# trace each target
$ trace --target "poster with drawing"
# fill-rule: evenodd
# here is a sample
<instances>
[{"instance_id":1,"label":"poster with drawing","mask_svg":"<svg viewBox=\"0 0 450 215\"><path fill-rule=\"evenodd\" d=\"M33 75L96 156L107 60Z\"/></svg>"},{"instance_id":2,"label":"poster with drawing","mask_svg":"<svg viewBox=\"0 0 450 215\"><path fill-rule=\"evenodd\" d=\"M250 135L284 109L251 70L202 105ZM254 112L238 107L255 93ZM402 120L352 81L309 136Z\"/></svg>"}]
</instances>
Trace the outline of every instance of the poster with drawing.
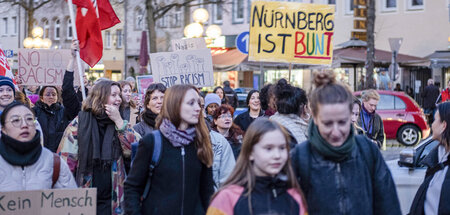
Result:
<instances>
[{"instance_id":1,"label":"poster with drawing","mask_svg":"<svg viewBox=\"0 0 450 215\"><path fill-rule=\"evenodd\" d=\"M163 84L168 88L177 84L190 84L199 87L206 87L214 85L213 70L212 58L210 49L199 49L197 50L189 50L173 52L163 52L150 54L151 66L154 82Z\"/></svg>"}]
</instances>

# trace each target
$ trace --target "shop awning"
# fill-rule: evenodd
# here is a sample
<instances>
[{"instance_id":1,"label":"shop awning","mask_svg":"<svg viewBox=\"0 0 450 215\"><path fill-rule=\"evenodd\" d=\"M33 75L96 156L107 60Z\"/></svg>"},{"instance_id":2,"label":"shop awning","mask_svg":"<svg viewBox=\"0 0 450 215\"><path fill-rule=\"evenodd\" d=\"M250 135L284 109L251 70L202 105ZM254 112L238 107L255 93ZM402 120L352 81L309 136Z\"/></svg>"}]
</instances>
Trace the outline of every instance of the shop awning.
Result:
<instances>
[{"instance_id":1,"label":"shop awning","mask_svg":"<svg viewBox=\"0 0 450 215\"><path fill-rule=\"evenodd\" d=\"M450 67L450 51L437 51L435 52L429 56L428 57L428 58L431 62L431 67L436 68L443 68Z\"/></svg>"},{"instance_id":2,"label":"shop awning","mask_svg":"<svg viewBox=\"0 0 450 215\"><path fill-rule=\"evenodd\" d=\"M240 52L239 50L235 49L214 49L211 51L212 55L212 59L214 67L214 71L218 72L235 70L237 66L239 66L247 57L247 55Z\"/></svg>"}]
</instances>

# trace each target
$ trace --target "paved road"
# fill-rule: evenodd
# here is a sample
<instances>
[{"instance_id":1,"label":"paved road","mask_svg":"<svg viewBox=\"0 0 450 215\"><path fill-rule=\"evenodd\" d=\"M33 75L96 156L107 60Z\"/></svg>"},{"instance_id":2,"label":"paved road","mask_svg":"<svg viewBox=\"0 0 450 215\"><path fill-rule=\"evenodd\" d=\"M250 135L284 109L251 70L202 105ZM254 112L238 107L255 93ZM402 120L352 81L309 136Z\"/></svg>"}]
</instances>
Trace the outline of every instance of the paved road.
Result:
<instances>
[{"instance_id":1,"label":"paved road","mask_svg":"<svg viewBox=\"0 0 450 215\"><path fill-rule=\"evenodd\" d=\"M385 160L385 161L394 160L399 158L399 154L400 152L409 147L404 146L397 141L395 140L387 140L387 146L385 152L383 149L381 152Z\"/></svg>"}]
</instances>

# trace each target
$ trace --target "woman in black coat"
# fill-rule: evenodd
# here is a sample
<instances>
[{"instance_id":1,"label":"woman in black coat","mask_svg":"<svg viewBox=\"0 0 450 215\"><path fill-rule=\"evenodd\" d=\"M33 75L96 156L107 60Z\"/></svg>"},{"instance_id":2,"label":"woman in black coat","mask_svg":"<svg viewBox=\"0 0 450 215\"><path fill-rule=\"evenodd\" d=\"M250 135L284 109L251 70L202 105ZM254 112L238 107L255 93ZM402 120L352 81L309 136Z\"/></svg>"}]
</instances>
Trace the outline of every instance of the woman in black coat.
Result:
<instances>
[{"instance_id":1,"label":"woman in black coat","mask_svg":"<svg viewBox=\"0 0 450 215\"><path fill-rule=\"evenodd\" d=\"M56 151L63 135L65 129L69 123L65 113L65 109L59 101L60 95L58 89L54 86L44 86L39 93L39 99L33 108L37 119L42 128L43 133L44 137L44 146L53 152L57 152Z\"/></svg>"},{"instance_id":2,"label":"woman in black coat","mask_svg":"<svg viewBox=\"0 0 450 215\"><path fill-rule=\"evenodd\" d=\"M255 119L259 117L264 116L264 114L261 108L260 94L258 90L251 90L248 94L246 99L246 103L248 107L248 111L244 112L239 115L234 119L234 123L237 125L245 132L249 126Z\"/></svg>"},{"instance_id":3,"label":"woman in black coat","mask_svg":"<svg viewBox=\"0 0 450 215\"><path fill-rule=\"evenodd\" d=\"M149 167L155 144L153 134L146 135L139 143L138 149L129 174L125 182L125 192L126 214L204 214L208 206L210 198L214 191L212 173L213 154L208 130L206 126L199 102L200 97L196 88L190 85L174 85L166 91L163 106L160 114L161 118L156 125L161 137L161 151L160 160L154 169L151 178L151 186L147 196L141 201L149 176Z\"/></svg>"},{"instance_id":4,"label":"woman in black coat","mask_svg":"<svg viewBox=\"0 0 450 215\"><path fill-rule=\"evenodd\" d=\"M432 131L433 139L437 140L441 143L436 148L432 150L426 158L421 162L428 167L424 181L417 192L410 210L410 215L435 214L450 214L450 171L448 171L450 162L450 125L450 102L446 102L438 105L435 115L435 119L432 125Z\"/></svg>"}]
</instances>

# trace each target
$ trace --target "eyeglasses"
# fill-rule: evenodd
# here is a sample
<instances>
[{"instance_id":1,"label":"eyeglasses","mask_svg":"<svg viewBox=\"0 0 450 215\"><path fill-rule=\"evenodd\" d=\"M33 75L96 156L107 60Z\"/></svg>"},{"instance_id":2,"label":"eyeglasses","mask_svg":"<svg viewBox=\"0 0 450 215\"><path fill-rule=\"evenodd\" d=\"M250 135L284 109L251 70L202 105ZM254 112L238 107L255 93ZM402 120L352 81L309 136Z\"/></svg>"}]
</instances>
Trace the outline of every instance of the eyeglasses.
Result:
<instances>
[{"instance_id":1,"label":"eyeglasses","mask_svg":"<svg viewBox=\"0 0 450 215\"><path fill-rule=\"evenodd\" d=\"M35 126L36 121L34 117L31 115L27 115L23 118L19 116L15 116L13 117L8 121L6 122L10 122L14 127L19 128L22 124L23 121L25 121L25 124L29 126Z\"/></svg>"},{"instance_id":2,"label":"eyeglasses","mask_svg":"<svg viewBox=\"0 0 450 215\"><path fill-rule=\"evenodd\" d=\"M218 117L222 119L227 118L232 118L232 115L230 114L223 114Z\"/></svg>"}]
</instances>

